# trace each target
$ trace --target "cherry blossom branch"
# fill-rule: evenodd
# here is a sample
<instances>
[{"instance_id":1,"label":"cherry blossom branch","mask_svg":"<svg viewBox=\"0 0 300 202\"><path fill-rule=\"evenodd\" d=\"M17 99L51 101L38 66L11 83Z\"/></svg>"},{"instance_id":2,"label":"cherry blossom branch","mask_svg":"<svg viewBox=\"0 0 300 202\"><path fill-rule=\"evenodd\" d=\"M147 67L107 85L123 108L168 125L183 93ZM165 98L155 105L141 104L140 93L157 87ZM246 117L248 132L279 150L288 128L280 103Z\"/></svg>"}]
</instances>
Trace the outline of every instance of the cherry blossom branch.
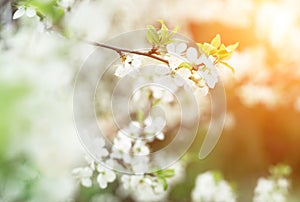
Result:
<instances>
[{"instance_id":1,"label":"cherry blossom branch","mask_svg":"<svg viewBox=\"0 0 300 202\"><path fill-rule=\"evenodd\" d=\"M152 58L162 62L168 65L169 65L169 61L155 55L154 54L156 53L153 49L148 52L143 52L137 51L126 49L119 48L112 46L96 42L87 41L85 42L91 45L100 47L108 49L110 49L116 52L122 57L123 55L123 53L129 53L133 54L140 55Z\"/></svg>"}]
</instances>

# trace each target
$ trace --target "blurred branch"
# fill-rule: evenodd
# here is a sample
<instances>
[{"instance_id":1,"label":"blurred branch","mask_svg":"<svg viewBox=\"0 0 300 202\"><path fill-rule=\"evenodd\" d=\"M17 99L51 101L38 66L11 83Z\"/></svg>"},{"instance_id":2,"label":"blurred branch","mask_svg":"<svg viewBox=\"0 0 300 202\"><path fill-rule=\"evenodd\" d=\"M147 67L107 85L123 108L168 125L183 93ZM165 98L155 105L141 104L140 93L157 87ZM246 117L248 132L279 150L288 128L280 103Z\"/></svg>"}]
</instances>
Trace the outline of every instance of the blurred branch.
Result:
<instances>
[{"instance_id":1,"label":"blurred branch","mask_svg":"<svg viewBox=\"0 0 300 202\"><path fill-rule=\"evenodd\" d=\"M1 8L7 4L7 2L8 4L10 0L3 0L2 2L1 0L0 7Z\"/></svg>"},{"instance_id":2,"label":"blurred branch","mask_svg":"<svg viewBox=\"0 0 300 202\"><path fill-rule=\"evenodd\" d=\"M12 17L12 7L13 1L7 0L2 0L4 1L0 1L0 27L6 24L11 23Z\"/></svg>"},{"instance_id":3,"label":"blurred branch","mask_svg":"<svg viewBox=\"0 0 300 202\"><path fill-rule=\"evenodd\" d=\"M153 52L153 50L148 51L150 52L143 52L131 50L119 48L104 44L96 42L93 42L87 41L85 42L91 45L100 47L113 50L119 54L122 58L124 55L122 54L126 53L130 53L133 54L140 55L152 58L160 61L169 65L169 64L168 60L166 60L155 55L154 56L155 52Z\"/></svg>"}]
</instances>

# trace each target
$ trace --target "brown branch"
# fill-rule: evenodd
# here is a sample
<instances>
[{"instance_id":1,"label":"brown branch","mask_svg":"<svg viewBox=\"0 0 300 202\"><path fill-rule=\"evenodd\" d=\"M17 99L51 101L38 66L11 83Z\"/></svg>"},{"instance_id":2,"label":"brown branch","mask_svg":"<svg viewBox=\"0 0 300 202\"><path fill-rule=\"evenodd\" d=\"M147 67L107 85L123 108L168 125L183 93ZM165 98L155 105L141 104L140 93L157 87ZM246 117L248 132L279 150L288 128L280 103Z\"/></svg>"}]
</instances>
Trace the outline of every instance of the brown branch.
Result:
<instances>
[{"instance_id":1,"label":"brown branch","mask_svg":"<svg viewBox=\"0 0 300 202\"><path fill-rule=\"evenodd\" d=\"M152 58L162 62L168 65L170 65L169 64L168 60L166 60L158 56L154 55L153 50L148 52L143 52L137 51L126 49L119 48L104 44L96 42L84 41L87 43L91 45L100 47L110 49L116 52L122 57L123 55L123 53L129 53L133 54L140 55Z\"/></svg>"}]
</instances>

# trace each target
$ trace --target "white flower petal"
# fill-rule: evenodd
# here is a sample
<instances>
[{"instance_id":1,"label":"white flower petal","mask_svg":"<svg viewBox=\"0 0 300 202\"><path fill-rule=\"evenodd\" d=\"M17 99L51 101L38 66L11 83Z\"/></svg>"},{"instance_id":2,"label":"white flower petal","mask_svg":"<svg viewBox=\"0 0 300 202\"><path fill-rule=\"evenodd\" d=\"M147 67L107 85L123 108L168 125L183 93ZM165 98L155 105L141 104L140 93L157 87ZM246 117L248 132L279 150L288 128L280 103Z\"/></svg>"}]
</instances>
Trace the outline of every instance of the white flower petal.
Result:
<instances>
[{"instance_id":1,"label":"white flower petal","mask_svg":"<svg viewBox=\"0 0 300 202\"><path fill-rule=\"evenodd\" d=\"M134 153L140 155L146 155L150 153L150 150L146 144L146 143L140 140L137 140L133 147Z\"/></svg>"},{"instance_id":2,"label":"white flower petal","mask_svg":"<svg viewBox=\"0 0 300 202\"><path fill-rule=\"evenodd\" d=\"M107 169L105 172L105 176L108 182L113 182L116 178L116 174L114 172Z\"/></svg>"},{"instance_id":3,"label":"white flower petal","mask_svg":"<svg viewBox=\"0 0 300 202\"><path fill-rule=\"evenodd\" d=\"M198 54L196 49L192 47L190 47L191 48L188 48L186 53L187 59L190 61L188 62L194 63L196 62Z\"/></svg>"},{"instance_id":4,"label":"white flower petal","mask_svg":"<svg viewBox=\"0 0 300 202\"><path fill-rule=\"evenodd\" d=\"M105 176L104 176L101 174L100 173L97 177L97 181L100 187L100 188L105 189L107 186L107 182Z\"/></svg>"},{"instance_id":5,"label":"white flower petal","mask_svg":"<svg viewBox=\"0 0 300 202\"><path fill-rule=\"evenodd\" d=\"M169 73L170 73L170 69L165 67L160 66L156 66L158 67L155 67L155 73L159 74L160 75L165 75Z\"/></svg>"},{"instance_id":6,"label":"white flower petal","mask_svg":"<svg viewBox=\"0 0 300 202\"><path fill-rule=\"evenodd\" d=\"M118 149L124 152L128 153L131 147L131 139L129 138L124 134L120 131L119 131L116 138L114 138L114 146Z\"/></svg>"},{"instance_id":7,"label":"white flower petal","mask_svg":"<svg viewBox=\"0 0 300 202\"><path fill-rule=\"evenodd\" d=\"M183 52L187 49L187 44L185 43L181 43L177 45L176 48L176 52L177 54L181 54Z\"/></svg>"},{"instance_id":8,"label":"white flower petal","mask_svg":"<svg viewBox=\"0 0 300 202\"><path fill-rule=\"evenodd\" d=\"M168 60L170 68L173 70L175 70L177 67L178 69L178 67L183 61L183 60L173 55L171 55Z\"/></svg>"},{"instance_id":9,"label":"white flower petal","mask_svg":"<svg viewBox=\"0 0 300 202\"><path fill-rule=\"evenodd\" d=\"M175 75L174 80L174 81L176 84L176 85L180 87L184 85L185 84L185 80L180 76L179 75Z\"/></svg>"},{"instance_id":10,"label":"white flower petal","mask_svg":"<svg viewBox=\"0 0 300 202\"><path fill-rule=\"evenodd\" d=\"M92 183L91 179L89 178L82 178L81 180L81 184L85 187L91 187Z\"/></svg>"},{"instance_id":11,"label":"white flower petal","mask_svg":"<svg viewBox=\"0 0 300 202\"><path fill-rule=\"evenodd\" d=\"M206 96L208 94L209 90L207 86L206 85L197 89L199 90L199 91L201 95Z\"/></svg>"},{"instance_id":12,"label":"white flower petal","mask_svg":"<svg viewBox=\"0 0 300 202\"><path fill-rule=\"evenodd\" d=\"M156 135L156 138L159 140L164 140L165 136L164 133L160 132Z\"/></svg>"},{"instance_id":13,"label":"white flower petal","mask_svg":"<svg viewBox=\"0 0 300 202\"><path fill-rule=\"evenodd\" d=\"M80 171L81 173L82 168L76 168L72 170L72 174L75 175L79 175Z\"/></svg>"},{"instance_id":14,"label":"white flower petal","mask_svg":"<svg viewBox=\"0 0 300 202\"><path fill-rule=\"evenodd\" d=\"M97 171L100 172L104 172L105 169L104 168L102 165L98 164L97 167Z\"/></svg>"},{"instance_id":15,"label":"white flower petal","mask_svg":"<svg viewBox=\"0 0 300 202\"><path fill-rule=\"evenodd\" d=\"M161 88L156 86L152 86L151 88L153 95L153 97L157 99L161 99L163 95L163 92Z\"/></svg>"},{"instance_id":16,"label":"white flower petal","mask_svg":"<svg viewBox=\"0 0 300 202\"><path fill-rule=\"evenodd\" d=\"M23 7L19 7L17 11L14 13L13 18L14 20L19 18L23 16L25 13L25 8Z\"/></svg>"},{"instance_id":17,"label":"white flower petal","mask_svg":"<svg viewBox=\"0 0 300 202\"><path fill-rule=\"evenodd\" d=\"M27 17L31 17L29 18L36 16L36 12L34 8L30 8L30 7L26 9L26 13Z\"/></svg>"},{"instance_id":18,"label":"white flower petal","mask_svg":"<svg viewBox=\"0 0 300 202\"><path fill-rule=\"evenodd\" d=\"M207 57L206 57L203 53L199 59L198 58L198 63L196 64L204 63L202 64L206 64L204 65L209 69L213 69L215 68L214 64L211 59Z\"/></svg>"},{"instance_id":19,"label":"white flower petal","mask_svg":"<svg viewBox=\"0 0 300 202\"><path fill-rule=\"evenodd\" d=\"M109 155L109 151L108 153L107 149L101 149L99 153L100 156L97 157L105 157Z\"/></svg>"},{"instance_id":20,"label":"white flower petal","mask_svg":"<svg viewBox=\"0 0 300 202\"><path fill-rule=\"evenodd\" d=\"M175 44L173 43L171 43L166 46L167 52L171 53L175 53Z\"/></svg>"},{"instance_id":21,"label":"white flower petal","mask_svg":"<svg viewBox=\"0 0 300 202\"><path fill-rule=\"evenodd\" d=\"M183 79L188 80L191 75L192 75L190 70L186 68L181 68L177 70L176 73L180 75Z\"/></svg>"},{"instance_id":22,"label":"white flower petal","mask_svg":"<svg viewBox=\"0 0 300 202\"><path fill-rule=\"evenodd\" d=\"M163 130L164 126L165 128L166 122L165 118L161 117L156 117L158 118L155 118L153 122L155 126L156 130L155 132Z\"/></svg>"}]
</instances>

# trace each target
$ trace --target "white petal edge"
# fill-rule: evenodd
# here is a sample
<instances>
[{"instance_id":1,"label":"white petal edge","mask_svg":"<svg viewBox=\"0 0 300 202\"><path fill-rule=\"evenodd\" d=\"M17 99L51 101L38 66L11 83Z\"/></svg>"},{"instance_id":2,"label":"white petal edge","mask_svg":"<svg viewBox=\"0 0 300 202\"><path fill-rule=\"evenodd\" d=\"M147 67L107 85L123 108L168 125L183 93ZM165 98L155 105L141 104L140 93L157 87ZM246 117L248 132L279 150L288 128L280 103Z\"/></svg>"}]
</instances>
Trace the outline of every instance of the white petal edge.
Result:
<instances>
[{"instance_id":1,"label":"white petal edge","mask_svg":"<svg viewBox=\"0 0 300 202\"><path fill-rule=\"evenodd\" d=\"M15 12L13 16L13 20L17 19L21 17L25 14L25 8L23 7L19 7L17 11Z\"/></svg>"},{"instance_id":2,"label":"white petal edge","mask_svg":"<svg viewBox=\"0 0 300 202\"><path fill-rule=\"evenodd\" d=\"M196 62L197 58L197 54L198 56L197 51L195 48L191 47L187 49L186 55L188 60L193 63L194 62Z\"/></svg>"},{"instance_id":3,"label":"white petal edge","mask_svg":"<svg viewBox=\"0 0 300 202\"><path fill-rule=\"evenodd\" d=\"M180 54L186 50L187 48L187 44L185 43L181 43L177 45L176 49L176 53Z\"/></svg>"},{"instance_id":4,"label":"white petal edge","mask_svg":"<svg viewBox=\"0 0 300 202\"><path fill-rule=\"evenodd\" d=\"M35 9L31 8L27 8L26 11L26 13L27 17L31 18L35 16L36 16L36 12Z\"/></svg>"}]
</instances>

